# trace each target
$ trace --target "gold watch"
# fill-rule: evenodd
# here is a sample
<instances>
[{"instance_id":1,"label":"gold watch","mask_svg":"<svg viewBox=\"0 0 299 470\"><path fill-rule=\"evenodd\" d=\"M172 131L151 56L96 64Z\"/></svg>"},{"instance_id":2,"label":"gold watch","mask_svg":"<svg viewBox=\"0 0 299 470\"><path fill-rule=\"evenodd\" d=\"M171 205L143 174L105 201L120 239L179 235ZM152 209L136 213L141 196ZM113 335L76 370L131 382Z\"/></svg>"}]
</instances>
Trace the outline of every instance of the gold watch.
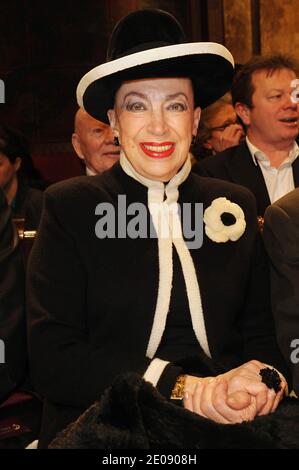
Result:
<instances>
[{"instance_id":1,"label":"gold watch","mask_svg":"<svg viewBox=\"0 0 299 470\"><path fill-rule=\"evenodd\" d=\"M184 394L185 382L186 376L184 375L179 375L177 379L174 387L171 394L170 399L177 400L181 400L184 398Z\"/></svg>"}]
</instances>

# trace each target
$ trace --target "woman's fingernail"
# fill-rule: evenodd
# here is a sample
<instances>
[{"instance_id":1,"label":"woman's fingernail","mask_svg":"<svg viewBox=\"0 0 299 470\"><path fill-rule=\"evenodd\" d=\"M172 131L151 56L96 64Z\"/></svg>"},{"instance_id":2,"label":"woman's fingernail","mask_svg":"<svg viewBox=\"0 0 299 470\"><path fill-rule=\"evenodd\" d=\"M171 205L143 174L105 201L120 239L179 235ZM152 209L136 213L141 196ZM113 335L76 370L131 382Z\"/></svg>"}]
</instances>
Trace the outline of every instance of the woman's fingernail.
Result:
<instances>
[{"instance_id":1,"label":"woman's fingernail","mask_svg":"<svg viewBox=\"0 0 299 470\"><path fill-rule=\"evenodd\" d=\"M185 391L184 394L184 400L188 400L189 398L189 392Z\"/></svg>"}]
</instances>

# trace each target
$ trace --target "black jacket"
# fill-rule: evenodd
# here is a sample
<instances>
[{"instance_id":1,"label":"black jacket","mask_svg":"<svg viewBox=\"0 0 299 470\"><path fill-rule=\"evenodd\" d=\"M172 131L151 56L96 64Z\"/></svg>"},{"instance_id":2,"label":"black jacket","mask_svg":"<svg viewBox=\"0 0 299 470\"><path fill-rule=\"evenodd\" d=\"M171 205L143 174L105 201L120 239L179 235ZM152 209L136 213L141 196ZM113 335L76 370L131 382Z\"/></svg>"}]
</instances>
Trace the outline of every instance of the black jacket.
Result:
<instances>
[{"instance_id":1,"label":"black jacket","mask_svg":"<svg viewBox=\"0 0 299 470\"><path fill-rule=\"evenodd\" d=\"M266 208L270 203L269 196L262 172L259 165L255 165L245 140L237 146L232 147L214 156L202 160L194 165L192 170L196 173L202 176L208 176L225 180L247 187L255 196L257 205L257 211L258 215L263 216ZM292 163L295 188L299 185L299 157Z\"/></svg>"},{"instance_id":2,"label":"black jacket","mask_svg":"<svg viewBox=\"0 0 299 470\"><path fill-rule=\"evenodd\" d=\"M46 191L43 215L38 235L33 248L29 266L28 307L29 347L33 378L37 391L46 398L40 446L46 446L58 430L62 429L100 396L119 373L136 372L143 375L152 360L145 356L153 322L159 282L159 259L156 239L140 238L98 239L95 234L95 225L99 218L95 213L95 207L101 202L110 202L117 209L117 195L126 194L128 204L138 201L147 206L147 188L129 177L118 164L100 176L75 178L52 186ZM206 209L215 198L224 196L241 206L245 214L246 230L237 242L215 243L204 234L202 248L190 250L199 283L208 340L213 359L220 361L227 367L232 367L254 358L273 365L285 373L285 367L276 342L270 306L268 268L257 226L254 198L246 189L227 182L200 177L191 173L180 187L179 202L201 202ZM165 373L170 373L171 365Z\"/></svg>"}]
</instances>

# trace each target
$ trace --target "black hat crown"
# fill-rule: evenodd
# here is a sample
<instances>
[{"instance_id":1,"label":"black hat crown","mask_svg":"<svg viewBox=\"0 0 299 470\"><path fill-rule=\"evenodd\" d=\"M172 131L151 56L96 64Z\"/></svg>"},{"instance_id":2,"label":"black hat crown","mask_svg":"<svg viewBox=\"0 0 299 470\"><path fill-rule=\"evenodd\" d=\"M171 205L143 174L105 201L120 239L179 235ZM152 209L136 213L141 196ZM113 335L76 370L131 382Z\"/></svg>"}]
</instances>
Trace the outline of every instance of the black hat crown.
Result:
<instances>
[{"instance_id":1,"label":"black hat crown","mask_svg":"<svg viewBox=\"0 0 299 470\"><path fill-rule=\"evenodd\" d=\"M133 53L154 48L172 45L186 42L185 34L181 26L174 16L165 11L157 9L136 10L120 20L116 25L112 33L108 47L106 58L108 62Z\"/></svg>"}]
</instances>

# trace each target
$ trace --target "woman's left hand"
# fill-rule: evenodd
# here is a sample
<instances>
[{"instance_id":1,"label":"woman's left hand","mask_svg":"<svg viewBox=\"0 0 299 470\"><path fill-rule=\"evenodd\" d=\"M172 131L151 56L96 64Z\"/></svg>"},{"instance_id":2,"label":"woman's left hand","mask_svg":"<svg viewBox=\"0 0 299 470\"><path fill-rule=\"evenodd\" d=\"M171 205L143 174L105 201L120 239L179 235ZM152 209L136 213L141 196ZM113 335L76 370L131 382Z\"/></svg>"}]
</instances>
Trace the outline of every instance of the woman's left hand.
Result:
<instances>
[{"instance_id":1,"label":"woman's left hand","mask_svg":"<svg viewBox=\"0 0 299 470\"><path fill-rule=\"evenodd\" d=\"M234 397L234 393L243 390L256 398L257 408L257 415L266 415L275 411L285 392L287 385L283 377L281 380L280 391L276 392L272 389L270 389L263 383L259 372L266 367L264 364L256 360L251 360L243 365L224 374L222 377L228 381L228 404L231 405L232 403L230 396Z\"/></svg>"},{"instance_id":2,"label":"woman's left hand","mask_svg":"<svg viewBox=\"0 0 299 470\"><path fill-rule=\"evenodd\" d=\"M269 388L261 381L260 370L265 368L265 364L258 361L252 360L224 374L214 378L207 378L201 379L193 377L187 376L187 395L184 401L185 408L218 422L227 423L235 423L252 420L256 415L265 415L275 411L284 394L286 387L286 383L282 378L281 383L281 389L278 393Z\"/></svg>"}]
</instances>

